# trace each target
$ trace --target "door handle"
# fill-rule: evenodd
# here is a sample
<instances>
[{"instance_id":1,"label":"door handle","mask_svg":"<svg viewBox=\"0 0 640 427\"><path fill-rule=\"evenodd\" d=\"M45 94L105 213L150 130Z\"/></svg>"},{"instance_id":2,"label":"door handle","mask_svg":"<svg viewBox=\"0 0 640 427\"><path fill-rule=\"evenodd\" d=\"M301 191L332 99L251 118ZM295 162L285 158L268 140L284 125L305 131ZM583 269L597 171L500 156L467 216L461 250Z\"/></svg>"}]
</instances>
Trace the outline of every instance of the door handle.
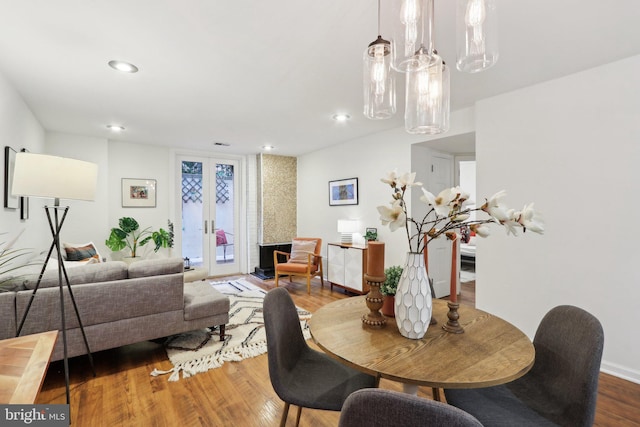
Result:
<instances>
[{"instance_id":1,"label":"door handle","mask_svg":"<svg viewBox=\"0 0 640 427\"><path fill-rule=\"evenodd\" d=\"M207 234L208 234L208 228L207 230L208 222L206 219L204 222L204 233Z\"/></svg>"}]
</instances>

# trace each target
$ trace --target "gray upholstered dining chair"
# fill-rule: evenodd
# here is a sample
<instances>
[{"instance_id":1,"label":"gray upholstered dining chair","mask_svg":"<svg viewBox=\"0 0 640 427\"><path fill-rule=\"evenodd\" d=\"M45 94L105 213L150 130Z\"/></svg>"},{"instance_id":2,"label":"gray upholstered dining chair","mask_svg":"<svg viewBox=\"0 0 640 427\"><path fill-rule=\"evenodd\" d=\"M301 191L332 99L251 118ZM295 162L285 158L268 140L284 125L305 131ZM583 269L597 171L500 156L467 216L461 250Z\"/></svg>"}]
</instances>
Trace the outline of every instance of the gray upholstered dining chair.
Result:
<instances>
[{"instance_id":1,"label":"gray upholstered dining chair","mask_svg":"<svg viewBox=\"0 0 640 427\"><path fill-rule=\"evenodd\" d=\"M604 334L601 324L594 316L580 308L565 305L553 308L543 318L536 332L533 343L536 351L534 365L530 371L522 377L508 384L487 388L460 390L446 389L445 394L447 402L473 415L485 426L539 426L556 425L577 427L592 425L594 421L600 365L604 341Z\"/></svg>"},{"instance_id":2,"label":"gray upholstered dining chair","mask_svg":"<svg viewBox=\"0 0 640 427\"><path fill-rule=\"evenodd\" d=\"M289 408L291 404L298 406L296 425L298 425L302 407L336 411L340 411L346 398L353 392L360 389L377 386L377 379L372 376L362 373L341 363L325 354L309 347L303 336L297 310L286 288L275 288L266 294L263 305L263 312L266 336L269 373L272 386L279 397L286 403L280 425L285 426Z\"/></svg>"},{"instance_id":3,"label":"gray upholstered dining chair","mask_svg":"<svg viewBox=\"0 0 640 427\"><path fill-rule=\"evenodd\" d=\"M436 426L459 427L482 427L481 423L471 415L450 405L416 396L385 389L363 389L355 392L348 397L343 407L338 427L373 427L377 426L394 427L413 427Z\"/></svg>"}]
</instances>

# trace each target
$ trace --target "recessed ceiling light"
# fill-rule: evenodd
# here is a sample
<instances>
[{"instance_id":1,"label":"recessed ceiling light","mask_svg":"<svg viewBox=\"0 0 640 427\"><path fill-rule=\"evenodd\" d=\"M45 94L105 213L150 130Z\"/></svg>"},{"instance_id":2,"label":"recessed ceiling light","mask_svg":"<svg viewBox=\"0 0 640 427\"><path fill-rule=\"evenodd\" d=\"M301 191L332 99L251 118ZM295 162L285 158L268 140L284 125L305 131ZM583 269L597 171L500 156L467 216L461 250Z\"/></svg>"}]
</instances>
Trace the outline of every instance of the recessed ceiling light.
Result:
<instances>
[{"instance_id":1,"label":"recessed ceiling light","mask_svg":"<svg viewBox=\"0 0 640 427\"><path fill-rule=\"evenodd\" d=\"M262 148L263 150L268 151L272 150L275 148L271 145L263 145Z\"/></svg>"},{"instance_id":2,"label":"recessed ceiling light","mask_svg":"<svg viewBox=\"0 0 640 427\"><path fill-rule=\"evenodd\" d=\"M126 129L122 126L118 125L107 125L107 128L112 131L115 132L120 132L125 130Z\"/></svg>"},{"instance_id":3,"label":"recessed ceiling light","mask_svg":"<svg viewBox=\"0 0 640 427\"><path fill-rule=\"evenodd\" d=\"M345 122L350 119L350 115L346 114L334 114L333 117L333 119L339 122Z\"/></svg>"},{"instance_id":4,"label":"recessed ceiling light","mask_svg":"<svg viewBox=\"0 0 640 427\"><path fill-rule=\"evenodd\" d=\"M122 61L112 60L108 62L109 66L118 71L126 73L134 73L138 72L138 67L130 63L129 63Z\"/></svg>"}]
</instances>

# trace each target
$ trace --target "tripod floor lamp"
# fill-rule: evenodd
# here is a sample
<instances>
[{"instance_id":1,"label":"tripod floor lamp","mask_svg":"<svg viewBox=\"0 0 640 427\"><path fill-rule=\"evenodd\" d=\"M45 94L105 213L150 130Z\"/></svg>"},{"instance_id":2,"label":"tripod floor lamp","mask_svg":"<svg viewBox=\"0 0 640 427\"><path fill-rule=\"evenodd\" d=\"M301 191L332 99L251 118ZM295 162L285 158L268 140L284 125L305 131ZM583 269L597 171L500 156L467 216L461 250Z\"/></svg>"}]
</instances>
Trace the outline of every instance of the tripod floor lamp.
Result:
<instances>
[{"instance_id":1,"label":"tripod floor lamp","mask_svg":"<svg viewBox=\"0 0 640 427\"><path fill-rule=\"evenodd\" d=\"M97 165L93 163L72 159L40 154L21 152L16 155L12 190L13 195L54 199L53 206L44 206L53 239L37 282L17 330L17 337L21 333L44 274L48 262L55 249L58 258L58 284L60 299L61 330L63 339L64 365L67 405L70 401L68 356L65 305L72 304L83 337L90 363L95 375L91 353L84 329L64 264L62 260L60 240L60 233L70 206L60 206L60 199L83 200L94 201L97 179ZM62 282L66 283L66 292Z\"/></svg>"}]
</instances>

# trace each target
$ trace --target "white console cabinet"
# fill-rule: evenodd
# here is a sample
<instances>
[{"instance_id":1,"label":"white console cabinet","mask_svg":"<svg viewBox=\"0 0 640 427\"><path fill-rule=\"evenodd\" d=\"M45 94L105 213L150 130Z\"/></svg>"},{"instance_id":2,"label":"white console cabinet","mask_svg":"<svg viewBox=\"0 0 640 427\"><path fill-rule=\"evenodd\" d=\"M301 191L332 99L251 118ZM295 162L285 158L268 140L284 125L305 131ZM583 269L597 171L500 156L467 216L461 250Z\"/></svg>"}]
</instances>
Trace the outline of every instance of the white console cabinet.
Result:
<instances>
[{"instance_id":1,"label":"white console cabinet","mask_svg":"<svg viewBox=\"0 0 640 427\"><path fill-rule=\"evenodd\" d=\"M367 253L367 249L363 247L356 247L348 244L334 243L329 243L327 256L328 260L327 273L327 277L333 289L334 284L349 291L361 294L369 292L369 287L364 279L364 274L366 273Z\"/></svg>"}]
</instances>

